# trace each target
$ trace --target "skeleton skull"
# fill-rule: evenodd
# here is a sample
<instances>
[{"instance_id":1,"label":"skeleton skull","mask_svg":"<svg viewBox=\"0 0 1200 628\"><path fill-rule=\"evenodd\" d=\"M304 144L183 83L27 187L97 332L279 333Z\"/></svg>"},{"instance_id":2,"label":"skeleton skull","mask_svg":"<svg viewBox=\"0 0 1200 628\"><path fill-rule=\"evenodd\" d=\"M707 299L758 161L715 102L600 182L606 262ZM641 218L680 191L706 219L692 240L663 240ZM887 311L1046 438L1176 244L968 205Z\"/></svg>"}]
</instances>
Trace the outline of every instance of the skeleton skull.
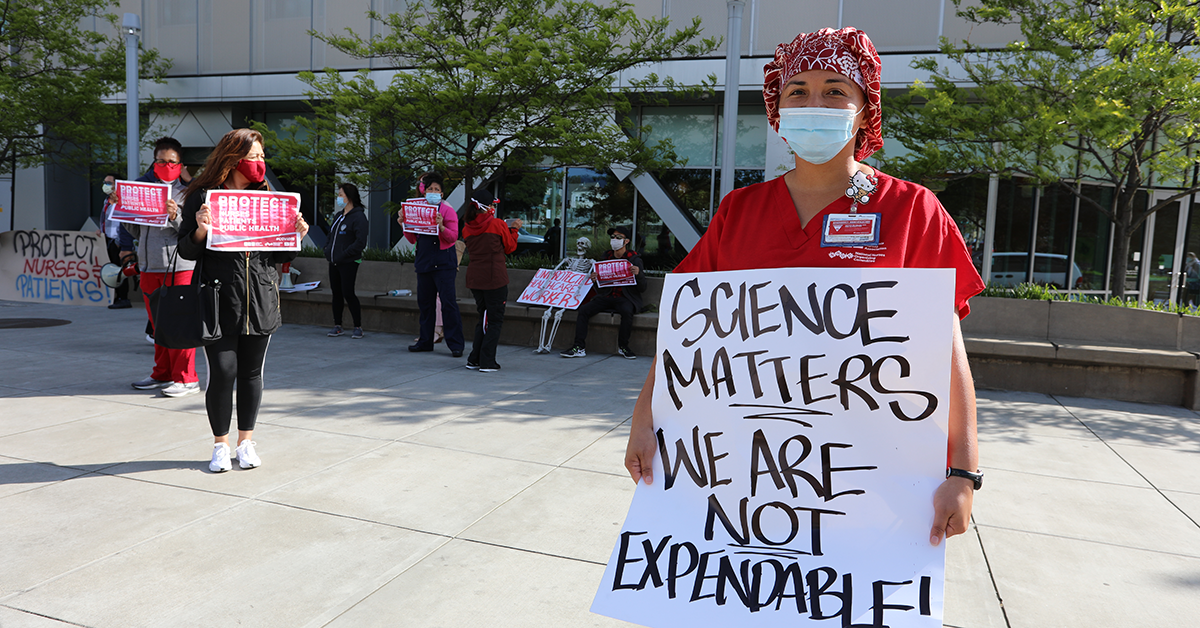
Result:
<instances>
[{"instance_id":1,"label":"skeleton skull","mask_svg":"<svg viewBox=\"0 0 1200 628\"><path fill-rule=\"evenodd\" d=\"M579 237L576 242L576 252L578 257L583 257L587 254L591 247L591 241L586 237Z\"/></svg>"}]
</instances>

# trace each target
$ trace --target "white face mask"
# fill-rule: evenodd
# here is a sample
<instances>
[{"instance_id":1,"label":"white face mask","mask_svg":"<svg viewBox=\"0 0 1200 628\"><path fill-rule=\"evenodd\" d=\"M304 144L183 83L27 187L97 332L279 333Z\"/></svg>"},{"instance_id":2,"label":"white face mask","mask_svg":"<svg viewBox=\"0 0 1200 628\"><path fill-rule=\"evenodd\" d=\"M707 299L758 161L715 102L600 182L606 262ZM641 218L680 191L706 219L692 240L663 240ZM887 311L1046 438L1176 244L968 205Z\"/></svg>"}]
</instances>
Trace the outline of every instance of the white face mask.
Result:
<instances>
[{"instance_id":1,"label":"white face mask","mask_svg":"<svg viewBox=\"0 0 1200 628\"><path fill-rule=\"evenodd\" d=\"M425 194L425 199L427 204L435 206L439 206L442 198L440 193L434 193L430 192Z\"/></svg>"},{"instance_id":2,"label":"white face mask","mask_svg":"<svg viewBox=\"0 0 1200 628\"><path fill-rule=\"evenodd\" d=\"M114 188L114 184L108 183L104 183L102 186L102 190L104 194L109 195L113 194Z\"/></svg>"},{"instance_id":3,"label":"white face mask","mask_svg":"<svg viewBox=\"0 0 1200 628\"><path fill-rule=\"evenodd\" d=\"M862 110L803 107L780 109L779 134L799 158L815 165L823 164L834 158L855 137L854 122L855 118Z\"/></svg>"},{"instance_id":4,"label":"white face mask","mask_svg":"<svg viewBox=\"0 0 1200 628\"><path fill-rule=\"evenodd\" d=\"M625 245L625 239L611 239L610 243L613 250L618 250Z\"/></svg>"}]
</instances>

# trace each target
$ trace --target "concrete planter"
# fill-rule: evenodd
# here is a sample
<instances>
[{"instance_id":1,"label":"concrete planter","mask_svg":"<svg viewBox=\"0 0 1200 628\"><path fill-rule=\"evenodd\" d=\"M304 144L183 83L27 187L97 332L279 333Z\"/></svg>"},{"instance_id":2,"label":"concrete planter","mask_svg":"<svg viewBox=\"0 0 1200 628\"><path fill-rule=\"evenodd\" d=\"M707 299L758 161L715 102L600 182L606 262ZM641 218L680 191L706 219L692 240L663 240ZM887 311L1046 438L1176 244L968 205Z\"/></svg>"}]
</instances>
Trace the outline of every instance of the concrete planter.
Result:
<instances>
[{"instance_id":1,"label":"concrete planter","mask_svg":"<svg viewBox=\"0 0 1200 628\"><path fill-rule=\"evenodd\" d=\"M1140 349L1200 350L1200 317L1096 304L1058 301L1041 301L988 297L976 297L971 300L971 314L962 323L963 334L995 338L1033 339L1057 343L1128 347Z\"/></svg>"},{"instance_id":2,"label":"concrete planter","mask_svg":"<svg viewBox=\"0 0 1200 628\"><path fill-rule=\"evenodd\" d=\"M417 278L411 263L364 261L360 266L356 282L356 292L362 306L363 326L365 330L410 334L417 334L419 309L415 297ZM282 308L285 323L332 325L331 296L328 281L328 262L320 258L298 258L292 265L302 272L296 282L322 281L321 287L313 292L282 294ZM535 275L535 270L509 269L509 298L501 338L501 343L536 347L541 336L542 318L547 308L521 305L516 300ZM588 352L615 353L619 316L606 313L597 315L589 321ZM635 316L630 346L635 353L649 355L654 354L657 314L640 314ZM469 349L477 317L475 302L465 283L466 268L462 267L456 277L456 295ZM569 311L564 314L553 346L554 350L565 350L571 342L574 330L575 312ZM643 297L646 304L656 304L662 291L662 278L651 277ZM386 293L399 289L411 290L414 296L392 297Z\"/></svg>"},{"instance_id":3,"label":"concrete planter","mask_svg":"<svg viewBox=\"0 0 1200 628\"><path fill-rule=\"evenodd\" d=\"M972 313L961 324L973 375L978 387L1178 405L1196 409L1200 400L1197 353L1200 349L1200 317L1087 303L977 297L971 300Z\"/></svg>"}]
</instances>

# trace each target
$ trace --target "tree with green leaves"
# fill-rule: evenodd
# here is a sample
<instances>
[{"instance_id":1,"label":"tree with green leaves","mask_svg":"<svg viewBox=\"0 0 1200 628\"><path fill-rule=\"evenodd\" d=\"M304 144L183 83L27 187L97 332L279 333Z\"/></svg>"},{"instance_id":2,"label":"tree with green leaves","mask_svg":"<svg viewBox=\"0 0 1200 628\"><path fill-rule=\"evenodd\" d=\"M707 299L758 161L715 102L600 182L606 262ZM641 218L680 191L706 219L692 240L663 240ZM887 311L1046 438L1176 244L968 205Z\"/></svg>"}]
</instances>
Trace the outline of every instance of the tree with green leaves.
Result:
<instances>
[{"instance_id":1,"label":"tree with green leaves","mask_svg":"<svg viewBox=\"0 0 1200 628\"><path fill-rule=\"evenodd\" d=\"M1021 38L1000 49L987 49L965 42L958 44L943 40L941 49L950 67L941 67L934 58L919 59L913 66L930 73L930 83L917 83L889 109L884 131L912 152L884 159L885 167L899 175L918 180L934 177L990 174L1030 178L1035 185L1061 185L1080 199L1081 207L1095 209L1111 221L1115 232L1109 288L1116 297L1123 297L1130 239L1152 214L1200 190L1195 174L1200 158L1200 3L1192 0L981 0L964 9L957 0L958 15L971 22L1019 26ZM1179 190L1163 201L1145 207L1137 204L1137 191L1151 185ZM1080 190L1080 183L1101 184L1112 188L1111 202L1104 203Z\"/></svg>"},{"instance_id":2,"label":"tree with green leaves","mask_svg":"<svg viewBox=\"0 0 1200 628\"><path fill-rule=\"evenodd\" d=\"M125 45L116 15L108 12L117 7L117 0L0 0L0 101L4 113L0 117L0 173L9 173L16 167L35 167L53 156L65 159L78 153L76 149L87 146L113 157L124 142L124 109L103 103L105 98L125 91ZM170 65L153 50L142 50L139 58L141 78L161 81ZM81 25L92 17L111 28L103 32L90 31Z\"/></svg>"},{"instance_id":3,"label":"tree with green leaves","mask_svg":"<svg viewBox=\"0 0 1200 628\"><path fill-rule=\"evenodd\" d=\"M350 75L331 70L318 74L301 72L313 114L300 117L288 132L266 133L274 168L304 178L323 172L343 172L353 181L379 189L426 168L444 171L450 180L472 181L563 166L603 167L621 161L645 169L669 167L677 161L669 142L649 143L629 119L632 98L661 98L665 90L681 89L672 80L637 70L639 66L679 55L703 55L717 48L718 39L700 39L700 19L672 32L667 19L641 19L624 0L601 3L569 0L413 0L402 13L368 16L384 26L381 33L367 38L348 30L345 34L312 33L333 48L357 58L383 60L395 70L388 84L378 84L367 69Z\"/></svg>"}]
</instances>

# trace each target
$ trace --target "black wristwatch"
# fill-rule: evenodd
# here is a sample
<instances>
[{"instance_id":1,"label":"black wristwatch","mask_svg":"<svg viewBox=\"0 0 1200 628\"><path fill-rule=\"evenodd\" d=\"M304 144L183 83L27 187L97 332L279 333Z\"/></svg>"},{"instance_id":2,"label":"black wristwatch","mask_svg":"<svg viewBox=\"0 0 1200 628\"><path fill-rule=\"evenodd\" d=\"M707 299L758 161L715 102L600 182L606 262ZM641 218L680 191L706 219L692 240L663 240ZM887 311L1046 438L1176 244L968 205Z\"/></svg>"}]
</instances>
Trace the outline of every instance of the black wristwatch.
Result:
<instances>
[{"instance_id":1,"label":"black wristwatch","mask_svg":"<svg viewBox=\"0 0 1200 628\"><path fill-rule=\"evenodd\" d=\"M974 490L980 490L983 483L983 473L979 472L970 472L965 470L954 468L947 468L946 474L946 478L954 476L966 478L972 481Z\"/></svg>"}]
</instances>

